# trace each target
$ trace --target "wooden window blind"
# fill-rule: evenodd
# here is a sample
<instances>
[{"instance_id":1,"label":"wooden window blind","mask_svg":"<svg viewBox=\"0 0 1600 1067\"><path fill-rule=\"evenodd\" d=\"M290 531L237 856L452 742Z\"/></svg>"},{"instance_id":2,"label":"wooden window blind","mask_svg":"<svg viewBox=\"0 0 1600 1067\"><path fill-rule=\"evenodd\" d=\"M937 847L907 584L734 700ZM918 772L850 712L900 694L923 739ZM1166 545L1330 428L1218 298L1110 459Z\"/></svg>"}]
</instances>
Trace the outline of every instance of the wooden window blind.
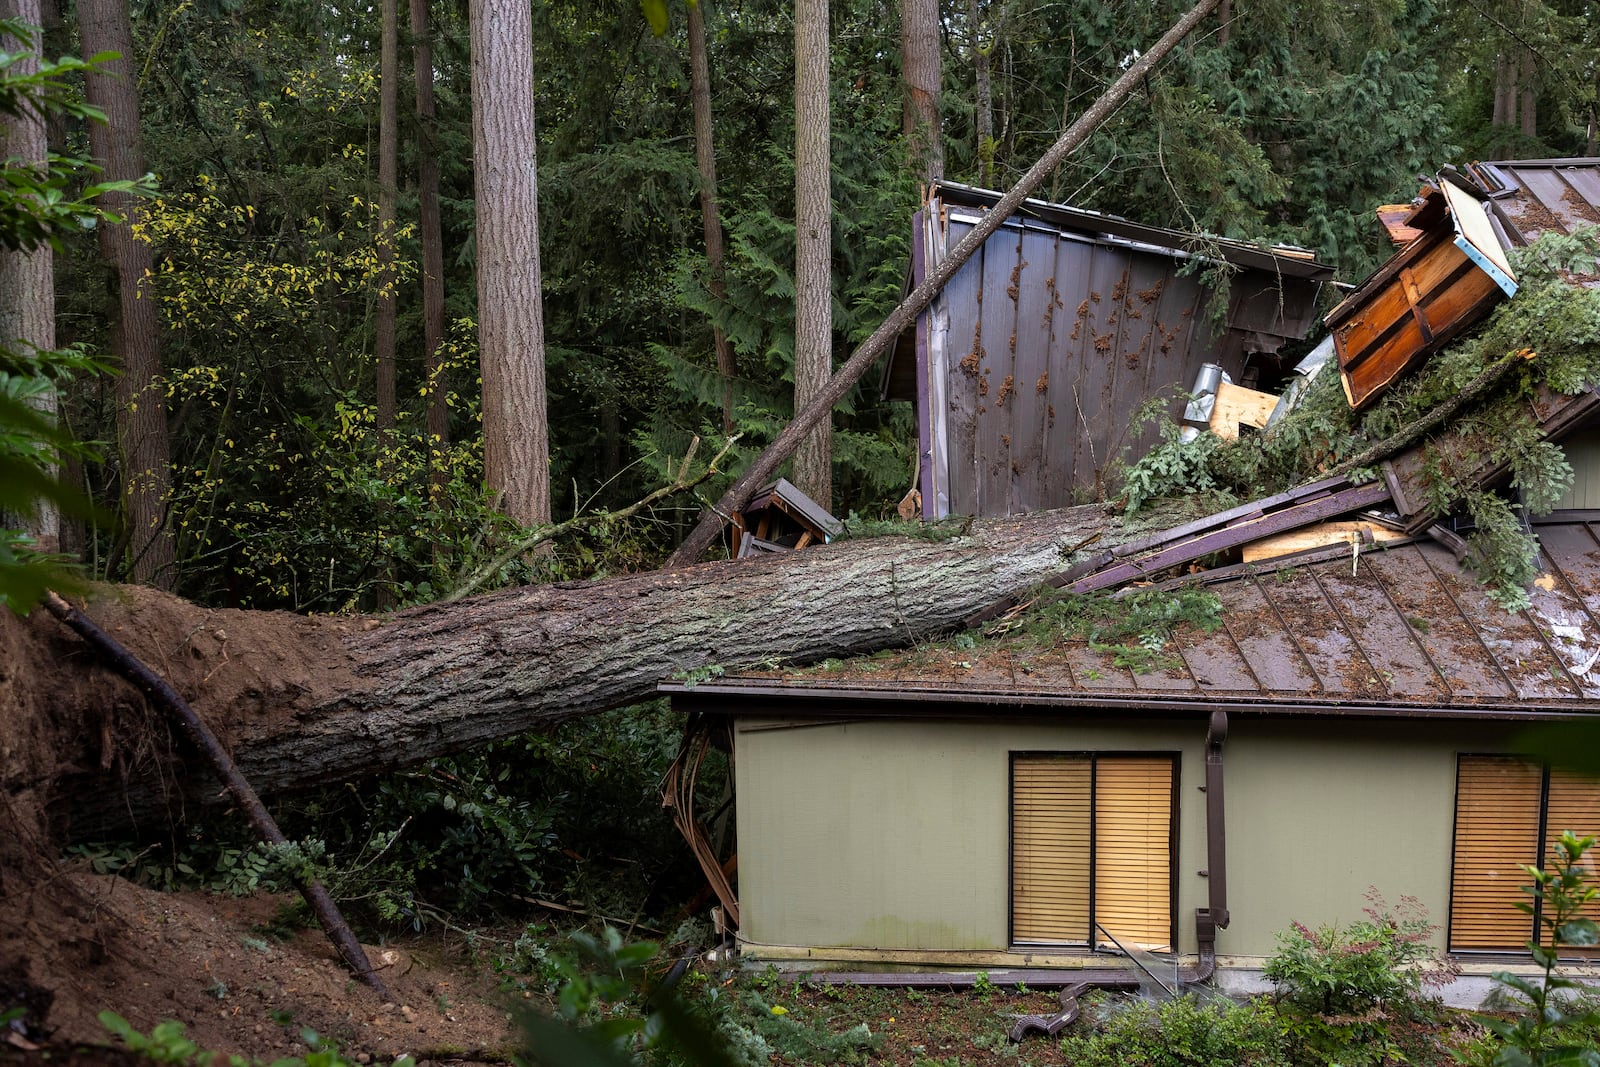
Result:
<instances>
[{"instance_id":1,"label":"wooden window blind","mask_svg":"<svg viewBox=\"0 0 1600 1067\"><path fill-rule=\"evenodd\" d=\"M1539 823L1542 775L1541 767L1512 757L1463 756L1459 758L1449 942L1455 949L1518 949L1531 937L1531 917L1514 906L1529 899L1520 887L1528 880L1517 864L1533 862L1539 851Z\"/></svg>"},{"instance_id":2,"label":"wooden window blind","mask_svg":"<svg viewBox=\"0 0 1600 1067\"><path fill-rule=\"evenodd\" d=\"M1579 836L1600 835L1600 781L1554 768L1550 771L1546 817L1546 845L1544 862L1549 863L1555 854L1555 844L1564 830L1571 830ZM1600 846L1584 855L1582 864L1591 882L1600 874ZM1600 898L1589 903L1579 914L1600 923ZM1591 954L1593 950L1585 950L1585 954Z\"/></svg>"},{"instance_id":3,"label":"wooden window blind","mask_svg":"<svg viewBox=\"0 0 1600 1067\"><path fill-rule=\"evenodd\" d=\"M1012 940L1021 943L1089 945L1094 924L1099 924L1124 943L1164 952L1172 947L1172 834L1174 761L1171 757L1029 754L1012 758Z\"/></svg>"},{"instance_id":4,"label":"wooden window blind","mask_svg":"<svg viewBox=\"0 0 1600 1067\"><path fill-rule=\"evenodd\" d=\"M1534 901L1523 888L1531 882L1521 864L1547 864L1554 855L1554 843L1565 829L1582 835L1600 833L1600 783L1558 769L1547 772L1538 765L1514 757L1464 755L1459 758L1449 940L1452 950L1522 950L1537 929L1535 917L1515 905ZM1583 914L1600 921L1600 902L1592 902ZM1596 860L1584 858L1595 874Z\"/></svg>"},{"instance_id":5,"label":"wooden window blind","mask_svg":"<svg viewBox=\"0 0 1600 1067\"><path fill-rule=\"evenodd\" d=\"M1087 944L1090 923L1092 786L1092 764L1088 757L1043 755L1014 757L1012 833L1013 940L1021 942Z\"/></svg>"},{"instance_id":6,"label":"wooden window blind","mask_svg":"<svg viewBox=\"0 0 1600 1067\"><path fill-rule=\"evenodd\" d=\"M1172 826L1172 760L1166 758L1103 757L1098 760L1095 787L1095 922L1124 945L1131 944L1154 951L1171 950L1171 886L1170 841Z\"/></svg>"}]
</instances>

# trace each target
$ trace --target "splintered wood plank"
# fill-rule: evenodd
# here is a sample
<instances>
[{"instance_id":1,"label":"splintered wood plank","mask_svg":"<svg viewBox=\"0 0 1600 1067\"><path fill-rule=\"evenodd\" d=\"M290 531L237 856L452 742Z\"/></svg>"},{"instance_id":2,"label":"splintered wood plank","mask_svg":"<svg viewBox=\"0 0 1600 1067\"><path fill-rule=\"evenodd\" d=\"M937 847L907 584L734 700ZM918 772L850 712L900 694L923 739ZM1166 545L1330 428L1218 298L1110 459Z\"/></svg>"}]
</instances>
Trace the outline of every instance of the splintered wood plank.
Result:
<instances>
[{"instance_id":1,"label":"splintered wood plank","mask_svg":"<svg viewBox=\"0 0 1600 1067\"><path fill-rule=\"evenodd\" d=\"M1241 425L1259 429L1265 427L1268 418L1279 402L1279 396L1222 382L1218 387L1212 416L1209 423L1210 431L1227 441L1239 438Z\"/></svg>"},{"instance_id":2,"label":"splintered wood plank","mask_svg":"<svg viewBox=\"0 0 1600 1067\"><path fill-rule=\"evenodd\" d=\"M1328 522L1252 542L1242 547L1242 561L1247 563L1276 558L1323 546L1357 541L1363 545L1400 539L1408 536L1377 523L1363 520L1342 520Z\"/></svg>"}]
</instances>

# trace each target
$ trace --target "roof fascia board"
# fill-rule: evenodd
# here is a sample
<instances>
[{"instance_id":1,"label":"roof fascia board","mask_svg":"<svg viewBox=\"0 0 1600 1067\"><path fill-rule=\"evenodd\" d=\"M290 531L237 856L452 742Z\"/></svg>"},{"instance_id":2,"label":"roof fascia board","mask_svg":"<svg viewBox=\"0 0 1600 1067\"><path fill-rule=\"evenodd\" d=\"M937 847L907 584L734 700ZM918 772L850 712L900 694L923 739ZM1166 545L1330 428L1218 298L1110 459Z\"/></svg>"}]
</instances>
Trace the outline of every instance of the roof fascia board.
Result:
<instances>
[{"instance_id":1,"label":"roof fascia board","mask_svg":"<svg viewBox=\"0 0 1600 1067\"><path fill-rule=\"evenodd\" d=\"M797 716L815 718L822 713L815 705L828 704L827 716L839 718L844 703L851 718L908 718L912 719L993 718L998 715L1059 716L1063 711L1092 716L1163 717L1205 716L1217 710L1245 717L1362 720L1416 719L1498 722L1553 722L1600 719L1600 704L1574 701L1568 706L1524 703L1462 706L1387 704L1263 698L1258 696L1227 698L1161 696L1147 692L1126 696L1097 693L1054 694L920 688L877 689L843 686L805 688L769 683L719 681L696 684L664 683L657 689L684 710L724 715ZM754 710L751 700L761 700L764 706Z\"/></svg>"}]
</instances>

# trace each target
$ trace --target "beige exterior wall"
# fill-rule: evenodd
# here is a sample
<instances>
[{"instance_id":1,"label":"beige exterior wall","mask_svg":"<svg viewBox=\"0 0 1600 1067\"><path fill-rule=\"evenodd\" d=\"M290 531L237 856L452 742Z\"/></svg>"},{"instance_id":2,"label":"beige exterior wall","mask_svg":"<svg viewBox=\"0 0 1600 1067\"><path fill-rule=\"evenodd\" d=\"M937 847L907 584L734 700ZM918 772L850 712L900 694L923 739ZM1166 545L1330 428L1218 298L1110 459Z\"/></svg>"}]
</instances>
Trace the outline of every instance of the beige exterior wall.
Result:
<instances>
[{"instance_id":1,"label":"beige exterior wall","mask_svg":"<svg viewBox=\"0 0 1600 1067\"><path fill-rule=\"evenodd\" d=\"M1582 430L1569 435L1560 445L1574 470L1574 484L1568 492L1556 505L1557 509L1600 509L1600 430Z\"/></svg>"},{"instance_id":2,"label":"beige exterior wall","mask_svg":"<svg viewBox=\"0 0 1600 1067\"><path fill-rule=\"evenodd\" d=\"M1009 951L1009 753L1016 751L1178 752L1177 910L1180 952L1195 952L1194 910L1205 905L1204 716L1180 721L1093 719L973 722L852 721L807 723L751 718L738 721L735 738L740 900L747 953L789 956L797 948L853 950L840 957L910 960L908 950L948 954L951 962L981 963ZM1230 928L1218 934L1218 954L1245 957L1271 955L1275 934L1297 919L1310 925L1359 919L1369 885L1393 902L1408 894L1421 900L1441 927L1447 917L1456 752L1504 750L1505 731L1443 722L1403 723L1254 720L1235 715L1225 749Z\"/></svg>"}]
</instances>

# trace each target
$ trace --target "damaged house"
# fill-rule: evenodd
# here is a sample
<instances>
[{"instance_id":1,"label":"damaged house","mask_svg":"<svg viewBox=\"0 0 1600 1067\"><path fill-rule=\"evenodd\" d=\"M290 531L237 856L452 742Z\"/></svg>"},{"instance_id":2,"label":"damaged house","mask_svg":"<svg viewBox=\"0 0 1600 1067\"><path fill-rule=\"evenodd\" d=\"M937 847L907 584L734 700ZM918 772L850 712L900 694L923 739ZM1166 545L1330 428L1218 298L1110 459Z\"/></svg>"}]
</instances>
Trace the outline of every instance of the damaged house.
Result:
<instances>
[{"instance_id":1,"label":"damaged house","mask_svg":"<svg viewBox=\"0 0 1600 1067\"><path fill-rule=\"evenodd\" d=\"M1056 584L1134 628L1111 636L1091 624L1044 641L1027 638L1023 603L999 605L950 643L800 671L766 670L662 687L691 723L668 798L715 888L745 958L899 983L915 968L948 982L982 969L996 982L1127 984L1129 956L1158 960L1163 985L1258 970L1291 922L1316 926L1360 919L1369 888L1421 902L1465 972L1460 997L1482 997L1489 972L1525 961L1536 918L1520 910L1523 864L1539 864L1558 831L1600 832L1600 785L1516 755L1518 734L1532 724L1586 720L1600 712L1600 484L1590 430L1600 402L1593 389L1568 396L1545 390L1531 401L1542 435L1566 441L1579 477L1558 511L1535 521L1540 550L1526 608L1507 612L1463 566L1464 544L1427 489L1442 461L1433 445L1414 441L1377 463L1378 477L1333 474L1317 482L1112 547L1080 546ZM998 233L890 366L889 390L918 404L924 515L995 514L1068 503L1093 486L1143 399L1215 362L1246 383L1286 339L1306 332L1326 268L1292 251L1226 247L1236 274L1222 333L1203 330L1204 298L1171 235L1065 208L1034 206L1030 217ZM1400 251L1328 316L1348 396L1363 403L1516 290L1506 248L1600 219L1600 160L1499 163L1444 177L1404 210L1385 210ZM732 755L737 849L719 849L692 808L692 774L713 744ZM917 222L925 258L984 205L984 195L944 185ZM1479 457L1472 484L1494 486L1505 470ZM1059 1018L1019 1023L1019 1031L1060 1027Z\"/></svg>"}]
</instances>

